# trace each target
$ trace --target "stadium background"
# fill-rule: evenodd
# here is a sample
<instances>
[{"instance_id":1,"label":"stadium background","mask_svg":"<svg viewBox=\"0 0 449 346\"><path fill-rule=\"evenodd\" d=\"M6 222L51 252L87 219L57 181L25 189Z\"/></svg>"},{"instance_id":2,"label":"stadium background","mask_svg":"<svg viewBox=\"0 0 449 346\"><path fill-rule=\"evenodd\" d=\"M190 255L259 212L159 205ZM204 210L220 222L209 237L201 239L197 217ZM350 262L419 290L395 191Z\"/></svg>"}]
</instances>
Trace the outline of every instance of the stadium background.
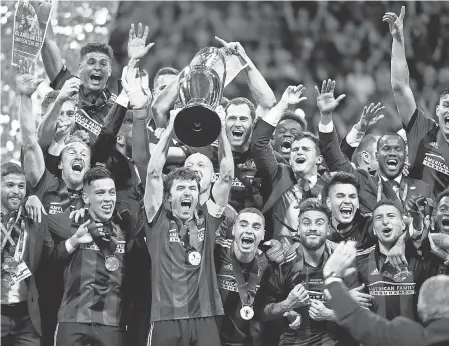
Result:
<instances>
[{"instance_id":1,"label":"stadium background","mask_svg":"<svg viewBox=\"0 0 449 346\"><path fill-rule=\"evenodd\" d=\"M340 135L345 135L352 124L356 122L364 105L368 103L381 101L386 105L385 117L378 125L376 131L398 130L401 126L394 102L390 84L390 66L391 38L387 25L380 20L386 11L399 12L401 5L406 5L405 27L407 58L411 76L411 84L420 108L433 118L439 94L449 83L449 2L389 2L385 1L367 2L230 2L195 2L69 1L53 0L55 4L52 21L58 44L66 64L73 71L77 71L80 47L91 40L107 41L113 47L116 59L110 84L111 90L116 91L116 81L123 65L127 63L126 49L130 24L140 22L150 27L149 41L157 43L142 63L152 77L159 67L170 66L182 69L200 48L217 44L214 39L215 34L228 41L240 41L248 54L265 77L279 99L287 85L303 83L307 88L307 100L303 106L310 128L314 132L318 119L313 87L323 79L334 78L337 82L337 94L346 93L347 97L337 110L338 114L334 118ZM20 159L20 132L18 124L18 98L14 90L14 72L11 65L12 36L15 1L2 1L0 8L1 18L1 89L0 128L2 162ZM241 75L224 90L227 97L244 96L250 97L245 78ZM29 117L40 117L40 100L49 90L48 81L40 86L34 102L34 112ZM38 61L38 73L45 78L42 62Z\"/></svg>"}]
</instances>

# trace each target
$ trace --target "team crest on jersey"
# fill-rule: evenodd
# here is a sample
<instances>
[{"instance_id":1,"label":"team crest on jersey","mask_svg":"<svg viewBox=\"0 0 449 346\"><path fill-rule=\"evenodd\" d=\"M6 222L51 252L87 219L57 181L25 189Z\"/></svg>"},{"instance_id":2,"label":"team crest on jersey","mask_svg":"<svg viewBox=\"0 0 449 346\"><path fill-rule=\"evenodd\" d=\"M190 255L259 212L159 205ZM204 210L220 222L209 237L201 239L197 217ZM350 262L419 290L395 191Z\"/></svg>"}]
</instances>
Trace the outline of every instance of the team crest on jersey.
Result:
<instances>
[{"instance_id":1,"label":"team crest on jersey","mask_svg":"<svg viewBox=\"0 0 449 346\"><path fill-rule=\"evenodd\" d=\"M51 203L49 207L49 214L52 215L59 214L63 213L63 209L61 205L58 203Z\"/></svg>"}]
</instances>

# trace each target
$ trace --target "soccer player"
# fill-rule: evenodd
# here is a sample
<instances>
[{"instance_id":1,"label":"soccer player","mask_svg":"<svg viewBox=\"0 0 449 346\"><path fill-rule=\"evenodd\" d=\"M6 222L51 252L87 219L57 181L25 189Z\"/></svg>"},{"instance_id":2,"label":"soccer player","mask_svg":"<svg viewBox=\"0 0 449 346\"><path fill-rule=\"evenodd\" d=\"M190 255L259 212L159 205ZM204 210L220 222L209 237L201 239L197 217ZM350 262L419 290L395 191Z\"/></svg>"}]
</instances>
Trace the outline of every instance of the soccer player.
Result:
<instances>
[{"instance_id":1,"label":"soccer player","mask_svg":"<svg viewBox=\"0 0 449 346\"><path fill-rule=\"evenodd\" d=\"M48 232L48 221L46 216L42 214L40 223L33 221L26 212L22 204L26 194L26 184L25 173L21 167L13 163L2 163L1 168L1 297L1 344L9 345L39 346L42 333L40 312L38 300L38 294L34 275L42 257L49 257L53 249L53 243Z\"/></svg>"},{"instance_id":2,"label":"soccer player","mask_svg":"<svg viewBox=\"0 0 449 346\"><path fill-rule=\"evenodd\" d=\"M291 146L294 140L295 136L301 132L306 131L307 127L307 123L304 118L296 114L292 111L286 110L284 114L275 128L274 133L274 139L273 146L275 151L279 154L285 159L286 163L289 161L291 152Z\"/></svg>"},{"instance_id":3,"label":"soccer player","mask_svg":"<svg viewBox=\"0 0 449 346\"><path fill-rule=\"evenodd\" d=\"M449 93L447 89L442 92L436 110L437 122L423 114L418 108L409 83L409 73L406 60L403 24L405 13L405 6L401 6L400 16L388 11L381 20L388 23L393 40L392 44L391 67L391 83L398 111L407 135L409 149L410 177L423 180L430 185L434 196L442 192L449 184L449 151L448 147L449 127L448 115L449 99Z\"/></svg>"},{"instance_id":4,"label":"soccer player","mask_svg":"<svg viewBox=\"0 0 449 346\"><path fill-rule=\"evenodd\" d=\"M215 262L217 274L219 291L223 303L224 315L220 318L218 326L222 346L249 346L260 345L261 331L260 316L255 315L256 296L265 270L268 264L267 257L258 249L259 243L264 239L265 225L263 214L255 208L246 208L239 213L232 231L235 240L230 244L217 245Z\"/></svg>"},{"instance_id":5,"label":"soccer player","mask_svg":"<svg viewBox=\"0 0 449 346\"><path fill-rule=\"evenodd\" d=\"M402 174L405 162L406 154L406 144L402 137L397 133L383 135L377 143L377 152L376 154L379 166L378 174L373 177L366 171L361 169L355 169L351 164L347 157L343 155L340 149L337 136L332 119L332 114L335 109L344 95L334 98L335 81L323 81L321 92L316 87L317 97L317 105L321 114L321 120L319 125L320 147L330 171L345 171L356 176L360 186L360 199L362 203L361 210L366 213L370 212L373 205L382 198L397 199L404 207L407 200L413 196L421 196L430 197L431 193L431 189L427 183L423 181L411 178Z\"/></svg>"},{"instance_id":6,"label":"soccer player","mask_svg":"<svg viewBox=\"0 0 449 346\"><path fill-rule=\"evenodd\" d=\"M279 103L257 121L252 138L252 150L256 165L260 175L269 177L267 181L268 186L262 186L262 191L268 191L268 198L262 210L264 214L268 212L273 213L274 234L273 238L279 240L283 245L285 253L292 244L291 237L296 233L298 222L298 205L302 200L312 196L317 197L320 193L325 184L325 177L318 176L318 167L323 160L319 150L317 137L308 132L296 132L290 151L289 165L278 163L274 154L270 141L277 125L287 110L289 106L296 105L307 98L300 96L305 88L301 85L297 87L289 86L284 93Z\"/></svg>"},{"instance_id":7,"label":"soccer player","mask_svg":"<svg viewBox=\"0 0 449 346\"><path fill-rule=\"evenodd\" d=\"M279 345L334 345L341 341L345 345L352 345L351 342L335 322L335 316L333 312L328 306L323 292L324 288L323 267L331 254L331 249L326 244L326 236L328 231L330 219L330 210L315 199L307 199L300 204L298 233L304 248L304 256L275 269L261 283L261 289L266 298L266 305L263 310L263 317L267 320L274 320L280 318L292 310L296 311L300 316L300 327L294 330L285 320L282 330ZM356 281L353 275L347 282L349 287L355 287Z\"/></svg>"},{"instance_id":8,"label":"soccer player","mask_svg":"<svg viewBox=\"0 0 449 346\"><path fill-rule=\"evenodd\" d=\"M396 201L380 200L373 209L373 231L378 240L374 246L366 250L357 253L356 266L359 273L360 281L366 286L366 292L373 296L373 311L390 320L398 316L404 316L411 319L418 320L416 309L417 299L420 287L425 280L435 274L436 269L435 260L431 257L423 257L419 255L410 237L406 237L403 241L400 236L406 233L403 218L402 206ZM385 259L394 244L398 245L398 238L400 243L405 241L405 257L408 265L399 270Z\"/></svg>"},{"instance_id":9,"label":"soccer player","mask_svg":"<svg viewBox=\"0 0 449 346\"><path fill-rule=\"evenodd\" d=\"M228 156L226 149L220 163L220 177L214 187L214 202L210 198L206 203L205 208L198 209L200 181L197 173L187 168L180 168L173 171L164 179L162 171L167 158L169 144L174 134L173 124L177 112L171 112L171 118L167 130L163 132L149 163L148 168L144 200L147 222L145 229L147 245L152 261L152 287L151 326L147 344L160 345L184 345L186 339L197 345L219 345L220 343L215 317L223 314L223 309L218 290L213 255L215 243L215 236L222 219L223 211L227 204L234 171L232 156ZM222 137L226 135L223 129L219 138L219 146L223 145Z\"/></svg>"},{"instance_id":10,"label":"soccer player","mask_svg":"<svg viewBox=\"0 0 449 346\"><path fill-rule=\"evenodd\" d=\"M128 212L116 213L116 190L114 181L111 174L107 169L100 167L94 167L86 172L83 181L83 198L89 207L87 213L80 224L75 224L64 214L50 222L50 232L57 233L70 232L71 236L64 242L64 246L57 256L64 261L64 293L58 314L58 324L55 336L55 345L62 345L125 346L125 320L123 311L124 301L127 297L124 288L124 280L126 268L126 258L129 247L136 234L142 229L143 222L139 222L140 215L132 214Z\"/></svg>"}]
</instances>

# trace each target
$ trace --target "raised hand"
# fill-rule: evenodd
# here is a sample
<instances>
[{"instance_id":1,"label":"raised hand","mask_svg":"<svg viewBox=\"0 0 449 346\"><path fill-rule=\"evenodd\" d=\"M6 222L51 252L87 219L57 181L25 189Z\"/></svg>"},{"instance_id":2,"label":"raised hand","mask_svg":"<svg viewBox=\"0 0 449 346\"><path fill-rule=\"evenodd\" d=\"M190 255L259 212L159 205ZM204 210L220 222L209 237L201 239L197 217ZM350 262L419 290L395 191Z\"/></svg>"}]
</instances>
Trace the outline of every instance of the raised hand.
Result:
<instances>
[{"instance_id":1,"label":"raised hand","mask_svg":"<svg viewBox=\"0 0 449 346\"><path fill-rule=\"evenodd\" d=\"M77 77L72 77L64 83L58 95L58 98L63 101L67 100L71 97L75 95L79 92L79 88L82 83L80 79Z\"/></svg>"},{"instance_id":2,"label":"raised hand","mask_svg":"<svg viewBox=\"0 0 449 346\"><path fill-rule=\"evenodd\" d=\"M57 143L61 143L66 137L70 132L73 121L67 117L64 116L59 118L56 124L56 128L53 140Z\"/></svg>"},{"instance_id":3,"label":"raised hand","mask_svg":"<svg viewBox=\"0 0 449 346\"><path fill-rule=\"evenodd\" d=\"M72 237L75 238L77 244L87 244L93 242L93 238L89 232L90 229L95 228L101 227L102 225L101 223L97 224L92 221L93 220L89 220L87 221L81 225L79 227L76 232Z\"/></svg>"},{"instance_id":4,"label":"raised hand","mask_svg":"<svg viewBox=\"0 0 449 346\"><path fill-rule=\"evenodd\" d=\"M215 35L215 39L221 44L222 44L225 49L229 50L232 54L237 55L241 55L239 56L243 57L247 54L246 53L242 45L238 42L229 42L229 43L220 38L216 36Z\"/></svg>"},{"instance_id":5,"label":"raised hand","mask_svg":"<svg viewBox=\"0 0 449 346\"><path fill-rule=\"evenodd\" d=\"M334 273L338 277L342 278L354 272L353 263L356 257L356 249L355 242L349 241L339 243L335 250L329 258L325 265L323 269L324 278Z\"/></svg>"},{"instance_id":6,"label":"raised hand","mask_svg":"<svg viewBox=\"0 0 449 346\"><path fill-rule=\"evenodd\" d=\"M424 226L428 231L431 227L432 221L432 216L434 207L434 203L432 199L423 197L413 196L406 202L406 211L409 213L413 220L413 228L418 231L422 231Z\"/></svg>"},{"instance_id":7,"label":"raised hand","mask_svg":"<svg viewBox=\"0 0 449 346\"><path fill-rule=\"evenodd\" d=\"M77 223L84 218L85 215L88 209L86 208L82 208L80 209L71 211L68 218L73 219L74 222Z\"/></svg>"},{"instance_id":8,"label":"raised hand","mask_svg":"<svg viewBox=\"0 0 449 346\"><path fill-rule=\"evenodd\" d=\"M141 22L138 26L138 31L137 36L135 32L134 24L131 24L131 28L129 32L128 51L128 57L131 59L139 59L145 56L154 44L155 43L150 43L145 46L148 35L149 29L146 25L143 33Z\"/></svg>"},{"instance_id":9,"label":"raised hand","mask_svg":"<svg viewBox=\"0 0 449 346\"><path fill-rule=\"evenodd\" d=\"M310 303L311 303L309 307L309 315L313 320L317 321L321 321L332 320L333 316L333 311L325 306L320 300L312 299L311 298Z\"/></svg>"},{"instance_id":10,"label":"raised hand","mask_svg":"<svg viewBox=\"0 0 449 346\"><path fill-rule=\"evenodd\" d=\"M377 123L380 119L384 118L384 114L380 114L385 108L386 107L382 106L381 102L376 103L378 104L371 103L368 107L366 105L364 108L360 119L357 125L360 131L365 132L371 127Z\"/></svg>"},{"instance_id":11,"label":"raised hand","mask_svg":"<svg viewBox=\"0 0 449 346\"><path fill-rule=\"evenodd\" d=\"M287 104L288 105L296 105L303 101L307 99L306 97L301 97L306 88L301 84L297 86L288 86L283 95L281 99L281 101Z\"/></svg>"},{"instance_id":12,"label":"raised hand","mask_svg":"<svg viewBox=\"0 0 449 346\"><path fill-rule=\"evenodd\" d=\"M35 92L40 84L44 79L38 79L35 74L36 66L36 62L31 62L27 59L19 61L18 72L16 80L16 85L18 90L21 95L29 97Z\"/></svg>"},{"instance_id":13,"label":"raised hand","mask_svg":"<svg viewBox=\"0 0 449 346\"><path fill-rule=\"evenodd\" d=\"M132 108L141 109L145 107L149 104L149 97L144 92L144 88L142 88L142 81L139 70L136 66L139 61L135 59L131 59L128 65L124 67L122 75L122 82L123 88L127 94L129 98L130 104Z\"/></svg>"},{"instance_id":14,"label":"raised hand","mask_svg":"<svg viewBox=\"0 0 449 346\"><path fill-rule=\"evenodd\" d=\"M389 12L385 13L382 19L383 22L387 22L389 25L390 32L393 38L394 38L398 40L402 40L403 34L403 21L405 14L405 6L401 6L401 11L399 17L394 13L393 12Z\"/></svg>"},{"instance_id":15,"label":"raised hand","mask_svg":"<svg viewBox=\"0 0 449 346\"><path fill-rule=\"evenodd\" d=\"M334 93L336 82L330 79L326 80L322 82L321 94L317 86L315 86L315 89L317 97L317 105L321 114L324 115L330 115L335 109L339 104L346 96L345 94L340 95L336 100L334 96Z\"/></svg>"}]
</instances>

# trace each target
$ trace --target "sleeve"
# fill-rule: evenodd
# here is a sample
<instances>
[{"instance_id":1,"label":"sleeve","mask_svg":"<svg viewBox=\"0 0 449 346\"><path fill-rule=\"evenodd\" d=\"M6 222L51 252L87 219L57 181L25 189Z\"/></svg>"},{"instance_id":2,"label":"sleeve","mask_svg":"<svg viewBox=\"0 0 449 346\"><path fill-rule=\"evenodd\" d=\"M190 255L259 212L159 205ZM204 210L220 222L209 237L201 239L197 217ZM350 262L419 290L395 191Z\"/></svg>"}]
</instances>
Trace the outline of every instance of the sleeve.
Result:
<instances>
[{"instance_id":1,"label":"sleeve","mask_svg":"<svg viewBox=\"0 0 449 346\"><path fill-rule=\"evenodd\" d=\"M31 194L35 195L42 201L43 196L48 189L58 183L59 183L58 179L46 169L44 173L38 183L32 190Z\"/></svg>"},{"instance_id":2,"label":"sleeve","mask_svg":"<svg viewBox=\"0 0 449 346\"><path fill-rule=\"evenodd\" d=\"M58 166L60 158L60 156L55 156L51 154L47 153L44 152L45 167L52 175L56 176L58 173Z\"/></svg>"},{"instance_id":3,"label":"sleeve","mask_svg":"<svg viewBox=\"0 0 449 346\"><path fill-rule=\"evenodd\" d=\"M352 158L356 150L359 143L357 143L357 146L352 146L351 143L348 142L348 136L347 136L341 141L340 148L342 153L351 161L352 161Z\"/></svg>"},{"instance_id":4,"label":"sleeve","mask_svg":"<svg viewBox=\"0 0 449 346\"><path fill-rule=\"evenodd\" d=\"M71 71L64 65L61 70L52 82L51 81L50 87L54 89L55 90L60 90L66 81L71 78L76 76L71 74Z\"/></svg>"},{"instance_id":5,"label":"sleeve","mask_svg":"<svg viewBox=\"0 0 449 346\"><path fill-rule=\"evenodd\" d=\"M257 293L255 303L256 308L260 314L268 304L280 302L284 300L287 296L289 292L285 292L285 286L282 273L282 267L274 263L270 263L265 271L261 280L260 287L259 291Z\"/></svg>"},{"instance_id":6,"label":"sleeve","mask_svg":"<svg viewBox=\"0 0 449 346\"><path fill-rule=\"evenodd\" d=\"M224 213L223 212L224 217L223 222L219 225L218 235L226 239L231 239L233 238L232 233L232 229L234 225L236 217L237 217L237 213L233 207L229 205L228 204L225 208Z\"/></svg>"},{"instance_id":7,"label":"sleeve","mask_svg":"<svg viewBox=\"0 0 449 346\"><path fill-rule=\"evenodd\" d=\"M357 302L353 300L344 284L334 281L326 287L331 295L330 304L338 319L338 324L347 330L355 340L366 345L374 346L397 345L422 345L421 340L423 332L423 327L419 324L411 320L400 317L390 321L370 311L359 306Z\"/></svg>"},{"instance_id":8,"label":"sleeve","mask_svg":"<svg viewBox=\"0 0 449 346\"><path fill-rule=\"evenodd\" d=\"M420 142L428 132L437 128L437 124L433 120L426 117L422 111L417 107L414 113L407 126L403 125L406 133L408 143L408 153L409 161L412 168L414 165Z\"/></svg>"},{"instance_id":9,"label":"sleeve","mask_svg":"<svg viewBox=\"0 0 449 346\"><path fill-rule=\"evenodd\" d=\"M261 175L265 175L270 178L272 185L275 180L278 172L278 163L270 142L274 131L275 127L269 124L262 119L258 119L254 128L251 138L251 149L257 169Z\"/></svg>"}]
</instances>

